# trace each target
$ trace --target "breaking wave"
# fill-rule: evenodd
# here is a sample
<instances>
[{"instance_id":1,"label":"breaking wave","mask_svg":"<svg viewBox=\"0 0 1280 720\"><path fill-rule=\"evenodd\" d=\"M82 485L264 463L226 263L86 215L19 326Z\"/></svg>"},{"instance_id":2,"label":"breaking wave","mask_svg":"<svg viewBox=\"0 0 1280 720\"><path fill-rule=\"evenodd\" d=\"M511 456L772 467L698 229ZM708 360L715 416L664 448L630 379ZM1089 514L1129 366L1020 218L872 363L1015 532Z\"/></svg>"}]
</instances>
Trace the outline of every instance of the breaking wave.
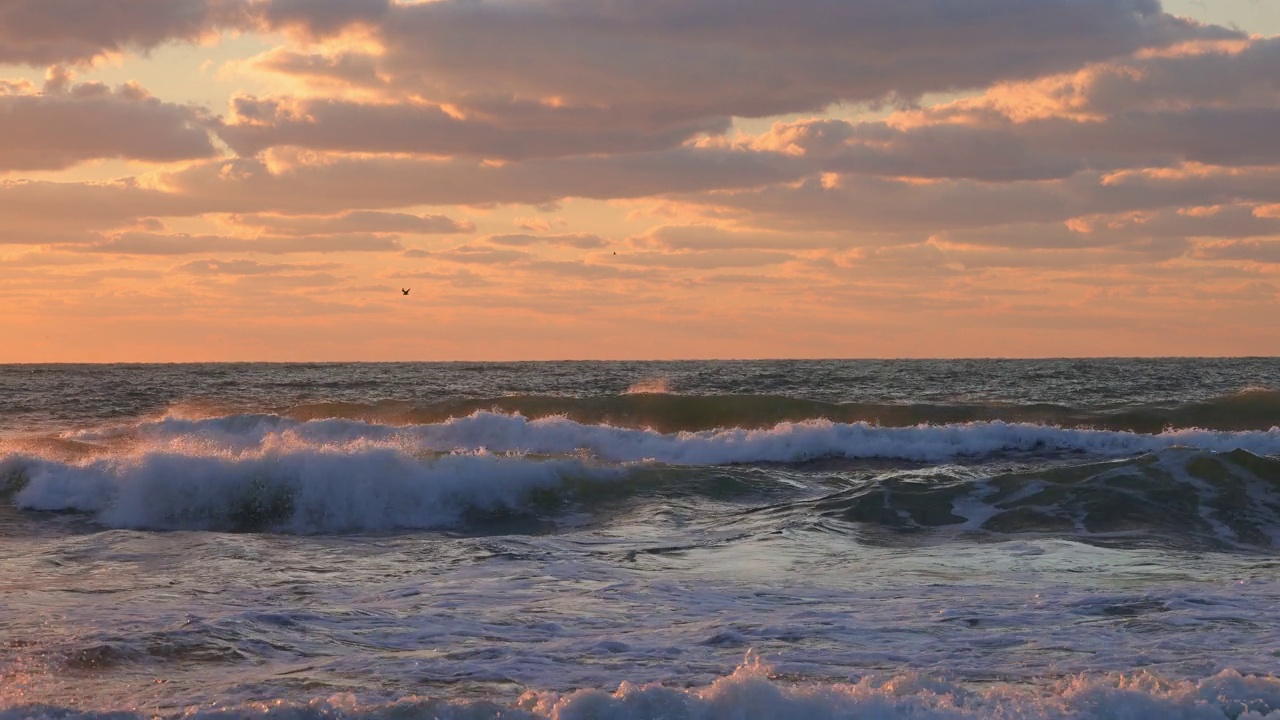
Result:
<instances>
[{"instance_id":1,"label":"breaking wave","mask_svg":"<svg viewBox=\"0 0 1280 720\"><path fill-rule=\"evenodd\" d=\"M362 704L350 693L305 702L267 701L236 707L201 710L193 707L175 715L190 719L227 720L231 718L290 718L372 720L383 718L436 718L440 720L615 720L686 720L738 718L742 720L892 718L942 719L1005 718L1012 720L1122 718L1184 718L1188 720L1274 720L1280 717L1280 679L1228 670L1197 680L1167 680L1153 674L1067 677L1035 685L995 682L974 686L916 675L864 679L852 683L791 681L773 676L769 667L750 656L737 670L705 687L682 688L624 683L615 691L582 690L566 694L528 691L512 703L483 700L410 698L389 704ZM0 720L51 718L62 720L132 720L156 716L148 711L97 712L43 705L29 705L0 710Z\"/></svg>"},{"instance_id":2,"label":"breaking wave","mask_svg":"<svg viewBox=\"0 0 1280 720\"><path fill-rule=\"evenodd\" d=\"M691 431L715 428L766 428L781 423L821 418L840 423L864 422L884 426L908 426L1000 421L1077 428L1154 433L1170 428L1197 428L1234 431L1265 430L1280 425L1280 390L1254 389L1208 400L1171 406L1145 405L1106 410L1074 408L1056 404L952 403L943 404L837 403L774 395L672 395L668 380L656 379L636 383L622 395L584 398L529 395L420 404L397 401L374 403L329 402L298 405L283 413L296 420L349 419L384 424L429 424L486 410L535 418L559 416L585 424L607 424L618 427L651 428L662 432Z\"/></svg>"},{"instance_id":3,"label":"breaking wave","mask_svg":"<svg viewBox=\"0 0 1280 720\"><path fill-rule=\"evenodd\" d=\"M119 427L71 433L61 439L91 446L141 443L149 447L206 448L242 453L281 438L310 445L368 442L393 444L408 451L436 453L482 449L493 452L550 455L586 455L608 462L654 461L674 465L717 465L751 463L797 463L826 458L887 459L926 462L985 457L1004 453L1081 454L1115 457L1180 447L1226 452L1240 448L1259 455L1280 453L1280 429L1226 432L1197 429L1170 430L1154 434L1061 427L1000 421L902 427L885 427L864 422L842 423L823 419L780 423L760 430L741 428L663 433L656 430L581 423L564 417L529 418L515 414L478 411L470 415L429 424L393 425L345 419L301 420L277 415L235 415L195 420L174 418Z\"/></svg>"},{"instance_id":4,"label":"breaking wave","mask_svg":"<svg viewBox=\"0 0 1280 720\"><path fill-rule=\"evenodd\" d=\"M0 490L10 495L15 506L28 510L89 513L101 524L120 528L333 533L403 529L446 528L484 520L506 512L523 513L536 493L577 481L601 481L622 475L618 470L567 459L539 461L478 453L422 458L391 448L272 447L238 454L161 451L67 463L17 455L0 461Z\"/></svg>"},{"instance_id":5,"label":"breaking wave","mask_svg":"<svg viewBox=\"0 0 1280 720\"><path fill-rule=\"evenodd\" d=\"M682 468L783 463L805 473L810 461L834 458L888 462L850 467L837 478L780 486L784 502L760 492L759 480L742 479L731 491L763 511L897 533L944 529L990 533L1043 533L1095 542L1149 540L1195 547L1280 547L1280 458L1280 430L1233 432L1182 430L1153 434L1073 429L1001 422L909 427L886 427L813 420L768 428L669 433L477 411L469 416L429 425L392 426L342 419L303 421L276 415L235 415L193 420L177 418L78 432L11 450L0 458L0 493L21 509L87 513L103 525L126 528L332 533L473 526L500 519L545 517L572 503L590 504L608 484L607 497L645 492L658 499L700 493L698 473L677 473ZM1035 471L1008 474L1008 460L1039 464Z\"/></svg>"}]
</instances>

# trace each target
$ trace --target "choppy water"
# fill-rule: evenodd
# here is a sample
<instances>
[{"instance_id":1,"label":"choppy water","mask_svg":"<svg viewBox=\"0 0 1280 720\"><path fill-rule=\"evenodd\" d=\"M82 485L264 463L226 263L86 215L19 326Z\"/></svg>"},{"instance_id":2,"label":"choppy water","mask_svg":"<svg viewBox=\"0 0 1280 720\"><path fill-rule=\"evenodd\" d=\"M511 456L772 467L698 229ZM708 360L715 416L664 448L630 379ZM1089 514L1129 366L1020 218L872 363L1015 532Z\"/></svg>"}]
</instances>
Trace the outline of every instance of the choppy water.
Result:
<instances>
[{"instance_id":1,"label":"choppy water","mask_svg":"<svg viewBox=\"0 0 1280 720\"><path fill-rule=\"evenodd\" d=\"M1248 718L1280 716L1280 360L1209 360L0 366L0 718L79 715L466 718Z\"/></svg>"}]
</instances>

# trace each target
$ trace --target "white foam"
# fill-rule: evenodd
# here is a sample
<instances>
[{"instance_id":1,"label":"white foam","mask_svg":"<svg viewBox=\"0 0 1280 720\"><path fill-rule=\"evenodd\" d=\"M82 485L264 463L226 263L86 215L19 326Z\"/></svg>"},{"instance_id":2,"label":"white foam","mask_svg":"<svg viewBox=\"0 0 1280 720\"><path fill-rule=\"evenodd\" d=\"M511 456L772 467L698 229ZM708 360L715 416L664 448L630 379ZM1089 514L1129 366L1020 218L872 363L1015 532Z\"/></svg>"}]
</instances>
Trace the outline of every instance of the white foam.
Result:
<instances>
[{"instance_id":1,"label":"white foam","mask_svg":"<svg viewBox=\"0 0 1280 720\"><path fill-rule=\"evenodd\" d=\"M311 444L364 441L395 442L419 451L442 452L479 449L552 455L586 453L610 462L654 461L685 466L761 462L796 462L825 457L900 459L931 462L1012 452L1083 453L1107 457L1118 457L1179 446L1214 451L1247 450L1256 454L1280 454L1280 430L1227 432L1192 429L1171 430L1158 434L1063 428L1023 423L985 422L886 428L866 423L838 423L822 420L780 423L768 429L724 429L663 434L656 431L583 424L561 417L529 419L517 414L478 412L441 423L396 426L341 419L298 421L272 415L240 415L201 420L170 419L137 425L129 431L152 443L201 442L231 449L247 449L266 443L273 436L287 436ZM110 440L121 431L89 431L71 436L79 440Z\"/></svg>"},{"instance_id":2,"label":"white foam","mask_svg":"<svg viewBox=\"0 0 1280 720\"><path fill-rule=\"evenodd\" d=\"M911 718L918 720L962 720L974 718L1004 718L1008 720L1092 720L1098 718L1182 720L1280 720L1280 680L1225 671L1203 680L1169 681L1150 675L1099 677L1080 676L1041 684L993 683L976 688L916 675L864 680L856 683L792 683L773 679L768 666L750 659L730 675L701 688L680 688L624 683L614 692L584 690L566 694L527 692L512 706L486 701L409 698L389 705L363 705L350 693L305 702L270 701L223 709L185 711L183 717L204 720L236 718L437 718L441 720L656 720L679 718L691 720L845 720ZM93 713L38 706L0 710L0 720L27 718L111 718L123 720L146 716L140 713Z\"/></svg>"},{"instance_id":3,"label":"white foam","mask_svg":"<svg viewBox=\"0 0 1280 720\"><path fill-rule=\"evenodd\" d=\"M1100 678L1076 677L1048 687L997 683L977 689L917 675L865 680L854 684L784 683L771 679L769 667L750 658L732 674L702 689L683 690L653 686L639 687L624 684L614 693L586 691L563 695L526 694L518 704L536 717L563 720L582 718L656 719L673 717L760 720L779 718L831 719L892 718L950 719L971 718L1129 718L1266 720L1280 718L1280 679L1246 676L1229 670L1201 681L1166 682L1152 676Z\"/></svg>"},{"instance_id":4,"label":"white foam","mask_svg":"<svg viewBox=\"0 0 1280 720\"><path fill-rule=\"evenodd\" d=\"M360 446L272 446L253 451L201 453L166 450L98 458L78 464L26 457L8 457L2 469L23 471L28 482L14 497L15 505L29 510L92 512L98 521L111 527L150 529L227 529L260 524L273 529L299 533L444 527L456 524L467 511L520 507L530 491L559 485L567 477L577 476L601 480L621 475L617 469L595 467L579 460L535 460L478 453L423 459L392 447Z\"/></svg>"}]
</instances>

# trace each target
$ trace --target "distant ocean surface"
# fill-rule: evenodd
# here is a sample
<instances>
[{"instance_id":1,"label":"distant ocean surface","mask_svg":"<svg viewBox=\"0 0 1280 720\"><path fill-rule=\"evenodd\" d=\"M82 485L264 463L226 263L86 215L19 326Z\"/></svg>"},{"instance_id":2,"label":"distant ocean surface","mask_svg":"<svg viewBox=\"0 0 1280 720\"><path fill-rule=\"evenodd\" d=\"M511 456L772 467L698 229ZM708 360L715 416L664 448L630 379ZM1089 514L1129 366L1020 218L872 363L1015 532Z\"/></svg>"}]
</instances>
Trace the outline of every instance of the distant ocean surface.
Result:
<instances>
[{"instance_id":1,"label":"distant ocean surface","mask_svg":"<svg viewBox=\"0 0 1280 720\"><path fill-rule=\"evenodd\" d=\"M1280 718L1280 361L1276 359L626 362L336 364L0 365L0 718L401 718L615 720L895 718Z\"/></svg>"}]
</instances>

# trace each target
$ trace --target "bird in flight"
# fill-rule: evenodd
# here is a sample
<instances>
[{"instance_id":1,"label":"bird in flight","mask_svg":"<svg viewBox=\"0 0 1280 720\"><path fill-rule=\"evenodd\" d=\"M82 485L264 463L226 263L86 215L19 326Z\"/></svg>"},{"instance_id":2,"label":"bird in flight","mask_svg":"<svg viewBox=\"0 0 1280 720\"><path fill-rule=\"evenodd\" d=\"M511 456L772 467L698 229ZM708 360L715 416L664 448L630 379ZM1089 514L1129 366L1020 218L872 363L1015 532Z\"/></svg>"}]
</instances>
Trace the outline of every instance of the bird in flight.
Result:
<instances>
[{"instance_id":1,"label":"bird in flight","mask_svg":"<svg viewBox=\"0 0 1280 720\"><path fill-rule=\"evenodd\" d=\"M405 295L406 296L410 294L410 289L402 288L401 290L404 296Z\"/></svg>"}]
</instances>

